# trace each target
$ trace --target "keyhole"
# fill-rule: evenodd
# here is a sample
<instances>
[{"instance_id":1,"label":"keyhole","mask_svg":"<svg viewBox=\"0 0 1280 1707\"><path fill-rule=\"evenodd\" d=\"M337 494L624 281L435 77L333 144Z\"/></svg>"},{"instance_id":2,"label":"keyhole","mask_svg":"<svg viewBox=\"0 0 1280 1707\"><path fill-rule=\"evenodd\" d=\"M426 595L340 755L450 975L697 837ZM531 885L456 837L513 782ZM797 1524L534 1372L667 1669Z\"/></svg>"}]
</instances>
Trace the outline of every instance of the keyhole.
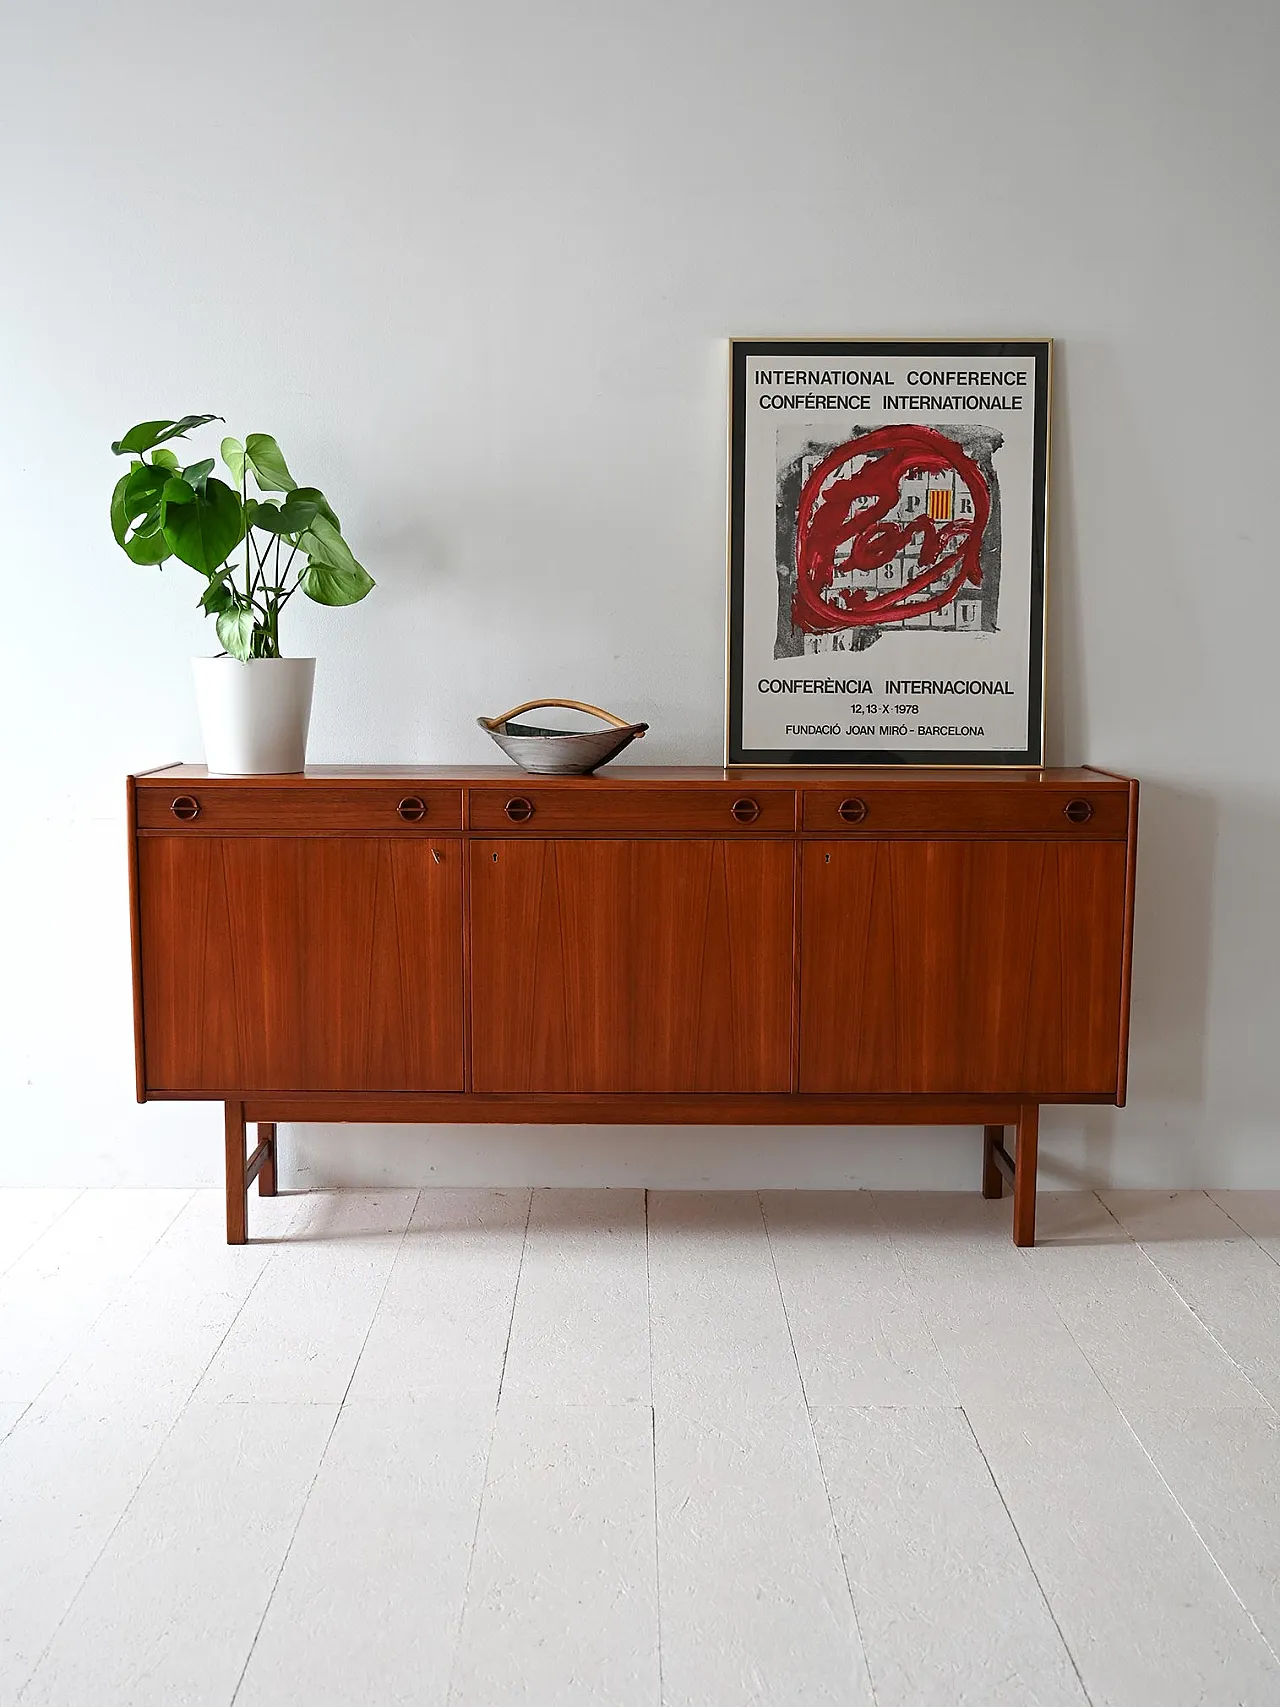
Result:
<instances>
[{"instance_id":1,"label":"keyhole","mask_svg":"<svg viewBox=\"0 0 1280 1707\"><path fill-rule=\"evenodd\" d=\"M498 856L496 852L492 855L492 859L494 863L498 863Z\"/></svg>"},{"instance_id":2,"label":"keyhole","mask_svg":"<svg viewBox=\"0 0 1280 1707\"><path fill-rule=\"evenodd\" d=\"M824 856L824 863L829 864L831 859L830 853L829 853Z\"/></svg>"}]
</instances>

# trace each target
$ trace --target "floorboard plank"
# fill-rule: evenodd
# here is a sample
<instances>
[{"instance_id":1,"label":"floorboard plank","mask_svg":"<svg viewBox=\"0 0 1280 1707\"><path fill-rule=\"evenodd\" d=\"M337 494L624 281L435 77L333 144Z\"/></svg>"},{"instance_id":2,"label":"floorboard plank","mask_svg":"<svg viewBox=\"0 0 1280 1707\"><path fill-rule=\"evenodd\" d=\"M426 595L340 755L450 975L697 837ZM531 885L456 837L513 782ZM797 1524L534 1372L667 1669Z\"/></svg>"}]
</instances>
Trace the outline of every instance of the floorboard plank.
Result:
<instances>
[{"instance_id":1,"label":"floorboard plank","mask_svg":"<svg viewBox=\"0 0 1280 1707\"><path fill-rule=\"evenodd\" d=\"M815 1412L814 1425L879 1707L1086 1707L1087 1698L963 1411L936 1407L857 1409L826 1406Z\"/></svg>"},{"instance_id":2,"label":"floorboard plank","mask_svg":"<svg viewBox=\"0 0 1280 1707\"><path fill-rule=\"evenodd\" d=\"M1099 1195L1219 1346L1274 1407L1280 1404L1280 1265L1204 1192L1116 1191ZM1230 1398L1226 1393L1201 1392L1177 1397L1182 1405L1215 1404Z\"/></svg>"},{"instance_id":3,"label":"floorboard plank","mask_svg":"<svg viewBox=\"0 0 1280 1707\"><path fill-rule=\"evenodd\" d=\"M1010 1241L1007 1203L983 1200L976 1193L874 1193L911 1291L961 1403L1054 1401L1086 1405L1109 1404L1104 1387L1043 1291L1029 1282L1023 1255Z\"/></svg>"},{"instance_id":4,"label":"floorboard plank","mask_svg":"<svg viewBox=\"0 0 1280 1707\"><path fill-rule=\"evenodd\" d=\"M1153 1262L1101 1202L1088 1229L1078 1226L1079 1205L1072 1199L1067 1208L1076 1221L1077 1235L1019 1253L1114 1399L1122 1408L1132 1404L1264 1404L1263 1396L1217 1342ZM1043 1194L1041 1221L1052 1227L1059 1200L1052 1194Z\"/></svg>"},{"instance_id":5,"label":"floorboard plank","mask_svg":"<svg viewBox=\"0 0 1280 1707\"><path fill-rule=\"evenodd\" d=\"M615 1404L650 1403L644 1191L623 1188L594 1190L538 1189L533 1195L503 1381L503 1395L526 1402Z\"/></svg>"},{"instance_id":6,"label":"floorboard plank","mask_svg":"<svg viewBox=\"0 0 1280 1707\"><path fill-rule=\"evenodd\" d=\"M804 1396L758 1196L739 1192L705 1193L651 1192L649 1200L649 1268L654 1404L667 1410L680 1410L691 1416L713 1415L722 1407L738 1415L754 1406L803 1406Z\"/></svg>"},{"instance_id":7,"label":"floorboard plank","mask_svg":"<svg viewBox=\"0 0 1280 1707\"><path fill-rule=\"evenodd\" d=\"M22 1698L28 1707L173 1707L228 1707L334 1422L336 1407L302 1403L191 1403L168 1439L37 1668Z\"/></svg>"},{"instance_id":8,"label":"floorboard plank","mask_svg":"<svg viewBox=\"0 0 1280 1707\"><path fill-rule=\"evenodd\" d=\"M398 1252L352 1380L348 1402L433 1397L496 1409L529 1211L529 1190L423 1190Z\"/></svg>"},{"instance_id":9,"label":"floorboard plank","mask_svg":"<svg viewBox=\"0 0 1280 1707\"><path fill-rule=\"evenodd\" d=\"M211 1364L196 1396L204 1400L342 1403L417 1200L416 1191L369 1191L301 1195L289 1235L274 1246L276 1257Z\"/></svg>"},{"instance_id":10,"label":"floorboard plank","mask_svg":"<svg viewBox=\"0 0 1280 1707\"><path fill-rule=\"evenodd\" d=\"M509 1704L564 1707L653 1707L658 1698L658 1650L651 1411L643 1405L547 1405L503 1400L495 1428L450 1700L451 1707L505 1707Z\"/></svg>"},{"instance_id":11,"label":"floorboard plank","mask_svg":"<svg viewBox=\"0 0 1280 1707\"><path fill-rule=\"evenodd\" d=\"M248 1666L235 1707L347 1707L356 1702L445 1707L493 1421L492 1410L484 1404L442 1408L435 1397L348 1402L343 1406Z\"/></svg>"},{"instance_id":12,"label":"floorboard plank","mask_svg":"<svg viewBox=\"0 0 1280 1707\"><path fill-rule=\"evenodd\" d=\"M1127 1420L1236 1593L1275 1652L1280 1654L1280 1417L1271 1411L1229 1406L1203 1409L1135 1408L1126 1412Z\"/></svg>"},{"instance_id":13,"label":"floorboard plank","mask_svg":"<svg viewBox=\"0 0 1280 1707\"><path fill-rule=\"evenodd\" d=\"M191 1198L191 1190L85 1190L0 1278L0 1401L32 1400L48 1382Z\"/></svg>"},{"instance_id":14,"label":"floorboard plank","mask_svg":"<svg viewBox=\"0 0 1280 1707\"><path fill-rule=\"evenodd\" d=\"M0 1704L9 1702L33 1668L272 1255L269 1248L225 1246L222 1193L197 1191L0 1446ZM294 1211L272 1206L271 1212L287 1222Z\"/></svg>"},{"instance_id":15,"label":"floorboard plank","mask_svg":"<svg viewBox=\"0 0 1280 1707\"><path fill-rule=\"evenodd\" d=\"M818 1456L805 1407L795 1404L717 1406L713 1414L694 1415L680 1409L659 1407L656 1413L656 1467L658 1502L658 1571L661 1599L663 1701L666 1707L701 1707L707 1703L751 1702L759 1707L788 1707L799 1702L845 1707L874 1701Z\"/></svg>"},{"instance_id":16,"label":"floorboard plank","mask_svg":"<svg viewBox=\"0 0 1280 1707\"><path fill-rule=\"evenodd\" d=\"M809 1405L956 1405L955 1390L870 1193L864 1192L769 1192L761 1193L770 1243Z\"/></svg>"}]
</instances>

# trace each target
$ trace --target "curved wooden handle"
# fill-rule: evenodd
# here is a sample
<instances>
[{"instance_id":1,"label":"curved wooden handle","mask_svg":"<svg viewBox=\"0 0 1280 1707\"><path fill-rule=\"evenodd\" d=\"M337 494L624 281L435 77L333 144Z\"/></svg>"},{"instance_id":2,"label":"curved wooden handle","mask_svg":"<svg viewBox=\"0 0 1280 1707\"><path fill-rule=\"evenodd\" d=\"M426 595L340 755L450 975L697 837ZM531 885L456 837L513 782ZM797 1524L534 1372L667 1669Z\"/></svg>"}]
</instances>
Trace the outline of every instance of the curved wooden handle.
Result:
<instances>
[{"instance_id":1,"label":"curved wooden handle","mask_svg":"<svg viewBox=\"0 0 1280 1707\"><path fill-rule=\"evenodd\" d=\"M545 708L555 708L572 709L595 716L619 729L636 728L641 734L644 729L598 707L571 699L550 698L525 702L496 718L480 720L489 728L496 729L510 719L531 710Z\"/></svg>"}]
</instances>

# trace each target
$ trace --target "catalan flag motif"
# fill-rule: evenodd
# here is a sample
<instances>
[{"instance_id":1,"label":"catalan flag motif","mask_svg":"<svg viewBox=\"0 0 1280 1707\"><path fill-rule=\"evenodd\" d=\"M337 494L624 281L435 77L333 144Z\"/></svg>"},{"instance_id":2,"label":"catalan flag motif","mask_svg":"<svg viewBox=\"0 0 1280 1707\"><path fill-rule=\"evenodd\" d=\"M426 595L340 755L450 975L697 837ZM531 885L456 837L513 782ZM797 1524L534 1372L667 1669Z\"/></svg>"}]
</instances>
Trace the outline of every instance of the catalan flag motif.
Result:
<instances>
[{"instance_id":1,"label":"catalan flag motif","mask_svg":"<svg viewBox=\"0 0 1280 1707\"><path fill-rule=\"evenodd\" d=\"M949 487L937 487L929 490L927 500L927 514L930 520L937 522L949 521L952 516L953 493Z\"/></svg>"}]
</instances>

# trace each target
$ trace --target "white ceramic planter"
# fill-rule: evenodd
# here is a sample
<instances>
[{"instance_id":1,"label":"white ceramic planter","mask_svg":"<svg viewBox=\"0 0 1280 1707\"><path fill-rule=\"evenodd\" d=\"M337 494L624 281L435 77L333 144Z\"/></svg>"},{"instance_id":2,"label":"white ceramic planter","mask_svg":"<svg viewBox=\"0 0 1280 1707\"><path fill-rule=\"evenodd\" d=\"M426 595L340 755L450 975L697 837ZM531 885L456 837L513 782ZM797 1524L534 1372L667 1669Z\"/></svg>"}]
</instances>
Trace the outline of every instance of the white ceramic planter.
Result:
<instances>
[{"instance_id":1,"label":"white ceramic planter","mask_svg":"<svg viewBox=\"0 0 1280 1707\"><path fill-rule=\"evenodd\" d=\"M243 663L229 657L192 659L197 703L209 772L218 775L249 775L297 772L304 768L315 668L315 659L254 659Z\"/></svg>"}]
</instances>

